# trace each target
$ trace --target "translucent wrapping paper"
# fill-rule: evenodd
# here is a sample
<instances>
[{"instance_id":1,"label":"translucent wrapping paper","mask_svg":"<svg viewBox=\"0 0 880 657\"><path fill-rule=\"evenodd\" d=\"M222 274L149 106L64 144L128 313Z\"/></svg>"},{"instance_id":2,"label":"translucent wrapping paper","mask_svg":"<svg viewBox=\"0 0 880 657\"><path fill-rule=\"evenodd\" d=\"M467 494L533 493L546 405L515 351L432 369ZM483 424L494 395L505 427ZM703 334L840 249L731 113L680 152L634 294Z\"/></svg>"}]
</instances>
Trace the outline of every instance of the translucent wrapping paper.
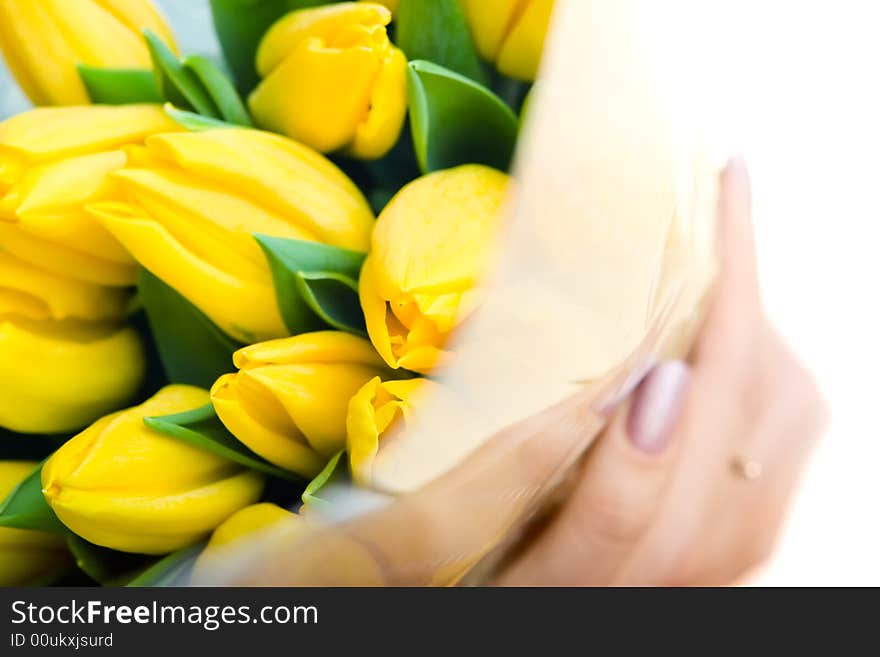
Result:
<instances>
[{"instance_id":1,"label":"translucent wrapping paper","mask_svg":"<svg viewBox=\"0 0 880 657\"><path fill-rule=\"evenodd\" d=\"M401 434L386 438L372 467L373 485L384 493L331 484L322 491L323 504L305 507L295 523L277 522L198 561L195 584L322 585L443 585L487 582L532 521L564 497L566 478L600 433L610 411L658 360L685 356L695 335L715 271L714 244L716 191L720 160L710 153L688 103L669 82L670 59L663 59L664 35L651 34L649 3L636 0L559 0L543 72L531 102L503 236L482 292L482 306L456 335L451 364L435 377L440 387ZM698 78L686 82L699 89Z\"/></svg>"}]
</instances>

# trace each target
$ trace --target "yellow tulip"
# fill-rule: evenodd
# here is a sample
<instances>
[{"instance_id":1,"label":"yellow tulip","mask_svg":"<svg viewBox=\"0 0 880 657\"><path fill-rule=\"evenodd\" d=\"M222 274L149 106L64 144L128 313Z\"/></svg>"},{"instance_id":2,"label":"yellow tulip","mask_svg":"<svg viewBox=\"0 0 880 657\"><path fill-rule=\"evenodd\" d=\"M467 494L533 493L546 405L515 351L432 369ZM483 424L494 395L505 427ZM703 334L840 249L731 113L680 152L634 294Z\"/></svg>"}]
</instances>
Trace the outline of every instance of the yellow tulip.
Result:
<instances>
[{"instance_id":1,"label":"yellow tulip","mask_svg":"<svg viewBox=\"0 0 880 657\"><path fill-rule=\"evenodd\" d=\"M377 586L384 582L382 571L370 551L344 531L323 523L312 515L299 515L272 504L265 503L246 507L235 514L214 531L208 545L195 564L192 580L198 585L230 584L316 586Z\"/></svg>"},{"instance_id":2,"label":"yellow tulip","mask_svg":"<svg viewBox=\"0 0 880 657\"><path fill-rule=\"evenodd\" d=\"M157 105L133 105L120 107L98 106L34 109L0 123L0 246L13 257L49 273L95 285L121 287L133 284L136 277L136 263L121 245L85 211L86 205L114 197L108 174L125 166L126 156L120 148L141 143L151 134L181 129Z\"/></svg>"},{"instance_id":3,"label":"yellow tulip","mask_svg":"<svg viewBox=\"0 0 880 657\"><path fill-rule=\"evenodd\" d=\"M546 37L552 16L554 0L460 0L469 23L478 51L483 58L496 64L499 71L506 75L528 81L534 80L537 76Z\"/></svg>"},{"instance_id":4,"label":"yellow tulip","mask_svg":"<svg viewBox=\"0 0 880 657\"><path fill-rule=\"evenodd\" d=\"M383 381L378 377L368 382L351 398L347 418L347 446L353 478L358 485L369 487L373 486L373 469L381 467L382 453L388 453L396 441L405 439L406 424L411 422L426 397L440 391L440 385L426 379Z\"/></svg>"},{"instance_id":5,"label":"yellow tulip","mask_svg":"<svg viewBox=\"0 0 880 657\"><path fill-rule=\"evenodd\" d=\"M239 373L224 375L215 384L210 394L217 414L229 431L256 453L274 464L307 477L314 477L329 459L346 445L346 410L350 399L368 380L388 371L368 341L342 332L326 331L306 334L246 347L235 353L234 361Z\"/></svg>"},{"instance_id":6,"label":"yellow tulip","mask_svg":"<svg viewBox=\"0 0 880 657\"><path fill-rule=\"evenodd\" d=\"M151 430L143 422L143 417L168 415L198 408L210 402L207 392L190 386L172 385L163 389L142 405L104 417L63 445L45 464L42 471L42 486L45 497L60 520L73 532L93 543L121 551L148 554L168 553L199 541L236 511L255 502L261 493L264 481L262 476L217 456Z\"/></svg>"},{"instance_id":7,"label":"yellow tulip","mask_svg":"<svg viewBox=\"0 0 880 657\"><path fill-rule=\"evenodd\" d=\"M66 547L64 537L40 531L1 527L0 532L0 586L24 586L61 571L72 562ZM0 461L0 503L13 491L13 489L36 469L39 464L22 461Z\"/></svg>"},{"instance_id":8,"label":"yellow tulip","mask_svg":"<svg viewBox=\"0 0 880 657\"><path fill-rule=\"evenodd\" d=\"M23 433L62 433L79 429L101 416L127 403L136 392L144 375L145 361L140 339L134 329L102 324L86 324L75 322L33 321L8 317L0 319L0 427Z\"/></svg>"},{"instance_id":9,"label":"yellow tulip","mask_svg":"<svg viewBox=\"0 0 880 657\"><path fill-rule=\"evenodd\" d=\"M390 43L386 28L392 17L391 12L381 4L344 2L292 12L275 24L265 36L258 51L257 68L263 80L250 97L249 104L255 119L262 127L284 134L325 153L343 149L349 155L363 159L374 159L385 155L397 141L404 123L407 105L406 86L406 57Z\"/></svg>"},{"instance_id":10,"label":"yellow tulip","mask_svg":"<svg viewBox=\"0 0 880 657\"><path fill-rule=\"evenodd\" d=\"M376 224L372 240L372 248L361 273L360 298L370 337L378 352L390 366L425 373L449 359L442 347L451 332L474 308L479 295L476 286L486 264L509 180L508 176L493 169L478 165L466 165L457 168L430 174L411 183L398 193L383 211Z\"/></svg>"},{"instance_id":11,"label":"yellow tulip","mask_svg":"<svg viewBox=\"0 0 880 657\"><path fill-rule=\"evenodd\" d=\"M361 192L339 169L315 151L283 137L255 130L221 129L197 133L176 133L149 137L145 147L128 149L129 166L111 175L122 201L92 204L89 209L144 267L185 296L228 334L246 344L288 335L276 303L273 281L264 255L253 237L254 233L311 241L365 252L374 221L372 213Z\"/></svg>"},{"instance_id":12,"label":"yellow tulip","mask_svg":"<svg viewBox=\"0 0 880 657\"><path fill-rule=\"evenodd\" d=\"M173 37L166 23L149 0L0 0L0 47L10 69L27 95L38 105L72 105L87 104L90 99L77 70L78 63L100 68L151 68L151 59L142 35L143 30L150 29L173 48Z\"/></svg>"}]
</instances>

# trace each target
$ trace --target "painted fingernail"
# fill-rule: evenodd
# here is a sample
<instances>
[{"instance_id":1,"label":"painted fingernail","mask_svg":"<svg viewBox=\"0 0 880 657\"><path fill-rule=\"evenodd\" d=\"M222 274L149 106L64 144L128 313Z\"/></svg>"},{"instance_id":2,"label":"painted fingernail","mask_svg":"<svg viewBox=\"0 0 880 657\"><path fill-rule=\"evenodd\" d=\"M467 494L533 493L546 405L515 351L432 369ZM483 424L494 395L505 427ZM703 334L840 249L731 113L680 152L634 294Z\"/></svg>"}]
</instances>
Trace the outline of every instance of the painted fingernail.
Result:
<instances>
[{"instance_id":1,"label":"painted fingernail","mask_svg":"<svg viewBox=\"0 0 880 657\"><path fill-rule=\"evenodd\" d=\"M686 363L679 361L671 361L657 366L646 376L634 393L627 421L627 432L631 441L639 450L651 454L659 454L668 446L675 426L683 409L690 381L690 369Z\"/></svg>"}]
</instances>

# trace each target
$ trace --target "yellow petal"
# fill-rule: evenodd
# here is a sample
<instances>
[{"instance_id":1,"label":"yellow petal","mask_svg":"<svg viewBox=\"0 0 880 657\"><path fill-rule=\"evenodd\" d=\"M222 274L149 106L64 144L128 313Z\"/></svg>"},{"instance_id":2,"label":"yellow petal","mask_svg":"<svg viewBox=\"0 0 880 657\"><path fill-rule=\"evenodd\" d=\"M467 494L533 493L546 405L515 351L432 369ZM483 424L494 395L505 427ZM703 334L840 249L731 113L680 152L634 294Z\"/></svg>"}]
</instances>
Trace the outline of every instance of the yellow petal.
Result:
<instances>
[{"instance_id":1,"label":"yellow petal","mask_svg":"<svg viewBox=\"0 0 880 657\"><path fill-rule=\"evenodd\" d=\"M165 19L150 0L94 0L104 9L114 15L118 21L126 26L135 33L140 34L145 30L151 30L176 53L177 51L173 33Z\"/></svg>"},{"instance_id":2,"label":"yellow petal","mask_svg":"<svg viewBox=\"0 0 880 657\"><path fill-rule=\"evenodd\" d=\"M442 349L449 333L474 309L477 296L474 289L488 264L509 180L506 175L484 166L468 165L427 175L409 184L386 206L378 220L372 237L372 249L362 270L359 293L370 337L377 350L389 365L425 373L447 361L449 356Z\"/></svg>"},{"instance_id":3,"label":"yellow petal","mask_svg":"<svg viewBox=\"0 0 880 657\"><path fill-rule=\"evenodd\" d=\"M346 423L347 431L347 447L353 476L357 484L363 486L373 486L373 469L379 462L380 455L393 450L395 441L406 439L403 434L405 427L399 426L400 421L411 422L417 405L421 405L426 395L440 390L438 385L424 379L414 379L382 382L378 377L369 382L353 396L349 405Z\"/></svg>"},{"instance_id":4,"label":"yellow petal","mask_svg":"<svg viewBox=\"0 0 880 657\"><path fill-rule=\"evenodd\" d=\"M267 211L259 205L220 187L208 187L186 173L166 170L125 169L114 176L130 201L154 219L188 250L201 259L217 267L227 269L247 278L266 278L266 258L253 237L253 232L294 239L311 240L312 236L292 226L281 217Z\"/></svg>"},{"instance_id":5,"label":"yellow petal","mask_svg":"<svg viewBox=\"0 0 880 657\"><path fill-rule=\"evenodd\" d=\"M0 200L0 216L14 221L24 230L35 236L102 258L129 265L135 264L120 244L84 211L84 205L108 194L108 174L124 166L126 161L125 153L118 150L69 158L33 167L27 171L16 185L12 186Z\"/></svg>"},{"instance_id":6,"label":"yellow petal","mask_svg":"<svg viewBox=\"0 0 880 657\"><path fill-rule=\"evenodd\" d=\"M144 267L179 292L203 312L226 333L242 342L279 337L287 332L276 303L274 288L268 270L258 278L244 278L236 272L218 268L189 251L169 230L134 206L116 203L105 203L88 207L94 216L115 236ZM248 276L254 273L249 268L243 275Z\"/></svg>"},{"instance_id":7,"label":"yellow petal","mask_svg":"<svg viewBox=\"0 0 880 657\"><path fill-rule=\"evenodd\" d=\"M96 321L120 319L124 313L130 295L125 290L96 285L60 276L22 261L0 247L0 316L8 314L19 315L31 319L52 319L56 320L75 319Z\"/></svg>"},{"instance_id":8,"label":"yellow petal","mask_svg":"<svg viewBox=\"0 0 880 657\"><path fill-rule=\"evenodd\" d=\"M310 39L302 43L269 74L251 95L249 103L255 119L260 127L284 134L317 150L327 153L339 150L351 143L358 128L368 114L374 83L383 67L381 54L364 48L338 50L328 49L318 39ZM346 89L344 94L339 93L341 88Z\"/></svg>"},{"instance_id":9,"label":"yellow petal","mask_svg":"<svg viewBox=\"0 0 880 657\"><path fill-rule=\"evenodd\" d=\"M243 374L258 380L266 387L271 389L314 450L327 460L343 448L345 443L345 419L348 402L361 386L377 374L376 368L353 364L321 364L317 365L269 365L249 370Z\"/></svg>"},{"instance_id":10,"label":"yellow petal","mask_svg":"<svg viewBox=\"0 0 880 657\"><path fill-rule=\"evenodd\" d=\"M34 323L8 318L0 322L0 380L3 384L0 400L0 427L24 433L60 433L78 429L130 399L140 384L144 371L144 356L139 337L133 329L46 322Z\"/></svg>"},{"instance_id":11,"label":"yellow petal","mask_svg":"<svg viewBox=\"0 0 880 657\"><path fill-rule=\"evenodd\" d=\"M252 389L256 386L240 376L226 375L216 382L211 392L212 401L218 416L229 431L256 453L275 465L309 478L316 476L323 469L324 461L306 442L302 435L270 390L252 390L250 395L242 386Z\"/></svg>"},{"instance_id":12,"label":"yellow petal","mask_svg":"<svg viewBox=\"0 0 880 657\"><path fill-rule=\"evenodd\" d=\"M266 77L285 59L290 52L308 38L316 38L332 47L337 36L351 25L372 26L376 25L387 26L391 21L391 12L385 7L372 3L355 4L347 2L294 11L275 23L263 38L257 53L257 68L261 77Z\"/></svg>"},{"instance_id":13,"label":"yellow petal","mask_svg":"<svg viewBox=\"0 0 880 657\"><path fill-rule=\"evenodd\" d=\"M74 532L93 543L118 550L150 554L163 554L186 546L205 536L231 514L256 500L262 491L263 478L219 457L153 431L144 424L143 418L191 410L209 402L207 391L180 385L166 387L142 405L105 417L63 445L43 466L42 485L47 500L61 521Z\"/></svg>"},{"instance_id":14,"label":"yellow petal","mask_svg":"<svg viewBox=\"0 0 880 657\"><path fill-rule=\"evenodd\" d=\"M55 242L37 238L15 225L0 221L0 242L5 250L19 259L36 267L60 276L93 284L114 287L123 287L132 285L136 281L137 269L135 264L121 263L108 259L100 258Z\"/></svg>"},{"instance_id":15,"label":"yellow petal","mask_svg":"<svg viewBox=\"0 0 880 657\"><path fill-rule=\"evenodd\" d=\"M478 52L482 58L494 62L513 24L531 0L460 0L469 24Z\"/></svg>"},{"instance_id":16,"label":"yellow petal","mask_svg":"<svg viewBox=\"0 0 880 657\"><path fill-rule=\"evenodd\" d=\"M237 351L232 358L239 369L250 369L256 366L278 364L357 363L374 367L382 367L382 363L369 341L354 335L338 331L319 331L261 343L245 347Z\"/></svg>"},{"instance_id":17,"label":"yellow petal","mask_svg":"<svg viewBox=\"0 0 880 657\"><path fill-rule=\"evenodd\" d=\"M127 144L140 143L149 135L161 132L175 132L183 130L158 105L124 105L120 106L90 106L47 108L38 108L14 116L0 124L0 162L10 153L30 163L34 163L114 149Z\"/></svg>"},{"instance_id":18,"label":"yellow petal","mask_svg":"<svg viewBox=\"0 0 880 657\"><path fill-rule=\"evenodd\" d=\"M551 22L554 0L531 0L511 30L497 57L497 66L499 71L506 75L528 81L534 80L537 76L543 52L545 39Z\"/></svg>"},{"instance_id":19,"label":"yellow petal","mask_svg":"<svg viewBox=\"0 0 880 657\"><path fill-rule=\"evenodd\" d=\"M397 143L403 127L408 105L406 76L407 62L405 55L398 48L391 48L375 82L366 117L356 130L353 141L347 151L352 157L363 159L375 159L383 156Z\"/></svg>"},{"instance_id":20,"label":"yellow petal","mask_svg":"<svg viewBox=\"0 0 880 657\"><path fill-rule=\"evenodd\" d=\"M361 251L367 250L374 220L369 205L357 187L344 173L323 156L311 149L286 138L257 130L230 129L193 133L165 134L148 139L147 145L153 152L172 161L180 168L197 175L216 189L228 190L286 219L291 225L291 229L312 235L323 243Z\"/></svg>"},{"instance_id":21,"label":"yellow petal","mask_svg":"<svg viewBox=\"0 0 880 657\"><path fill-rule=\"evenodd\" d=\"M73 488L62 488L47 498L58 518L72 531L95 544L117 550L142 554L166 554L188 546L202 539L239 508L257 500L263 488L263 480L256 472L240 471L202 487L154 498L133 494L110 495L100 490L80 490Z\"/></svg>"}]
</instances>

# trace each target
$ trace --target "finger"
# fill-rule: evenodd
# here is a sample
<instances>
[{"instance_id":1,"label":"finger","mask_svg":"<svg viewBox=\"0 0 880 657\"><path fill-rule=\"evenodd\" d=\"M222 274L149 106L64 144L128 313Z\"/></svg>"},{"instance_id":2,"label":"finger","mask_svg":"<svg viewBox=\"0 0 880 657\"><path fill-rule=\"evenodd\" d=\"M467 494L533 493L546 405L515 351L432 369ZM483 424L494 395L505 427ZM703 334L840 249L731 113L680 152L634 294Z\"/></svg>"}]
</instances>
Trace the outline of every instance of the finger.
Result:
<instances>
[{"instance_id":1,"label":"finger","mask_svg":"<svg viewBox=\"0 0 880 657\"><path fill-rule=\"evenodd\" d=\"M750 479L735 471L727 479L726 499L728 506L714 538L716 554L727 554L713 569L726 582L736 581L766 562L770 557L806 464L828 423L827 406L813 377L797 360L777 335L771 339L775 347L763 368L766 372L762 378L763 397L774 401L764 404L760 413L754 418L755 428L745 444L740 447L740 458L757 464L754 477ZM751 531L743 532L743 526L748 526Z\"/></svg>"},{"instance_id":2,"label":"finger","mask_svg":"<svg viewBox=\"0 0 880 657\"><path fill-rule=\"evenodd\" d=\"M743 158L733 158L721 175L718 211L717 244L720 269L713 293L713 300L702 332L694 351L694 360L703 359L713 364L743 362L743 351L749 348L756 332L754 328L761 315L761 307L751 207L751 184Z\"/></svg>"},{"instance_id":3,"label":"finger","mask_svg":"<svg viewBox=\"0 0 880 657\"><path fill-rule=\"evenodd\" d=\"M689 369L684 363L672 362L656 367L640 385L628 406L620 410L593 448L584 465L579 481L566 506L548 528L522 556L507 569L497 583L504 585L603 585L613 583L650 526L672 473L677 451L672 443L677 423L684 407L690 379ZM582 572L572 572L572 564L588 565Z\"/></svg>"}]
</instances>

